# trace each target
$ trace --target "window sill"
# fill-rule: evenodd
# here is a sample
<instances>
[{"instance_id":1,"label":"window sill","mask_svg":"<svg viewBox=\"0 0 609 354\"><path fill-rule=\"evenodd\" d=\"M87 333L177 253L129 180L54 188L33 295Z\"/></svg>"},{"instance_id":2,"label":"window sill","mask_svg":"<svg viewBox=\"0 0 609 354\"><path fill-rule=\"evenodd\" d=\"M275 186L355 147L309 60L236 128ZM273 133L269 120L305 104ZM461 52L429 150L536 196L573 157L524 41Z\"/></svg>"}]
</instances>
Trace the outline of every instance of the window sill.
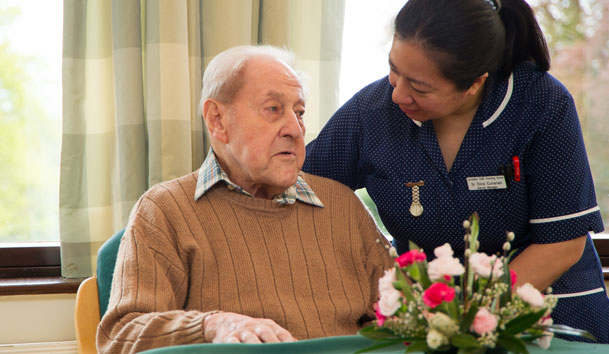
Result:
<instances>
[{"instance_id":1,"label":"window sill","mask_svg":"<svg viewBox=\"0 0 609 354\"><path fill-rule=\"evenodd\" d=\"M30 252L42 250L47 252L51 251L52 257L45 257L55 261L46 261L37 267L29 268L32 264L19 264L17 265L25 268L4 268L5 265L0 262L0 296L17 295L63 294L70 293L76 293L80 284L83 279L69 279L59 276L60 271L59 262L59 249L58 245L54 245L46 250L42 247L37 247L27 248L23 251ZM593 236L593 240L601 261L603 268L604 279L609 281L609 235L605 234L598 234ZM29 259L37 259L38 253L33 257L29 254L17 254L12 254L12 260L4 259L14 265L16 259L22 262Z\"/></svg>"},{"instance_id":2,"label":"window sill","mask_svg":"<svg viewBox=\"0 0 609 354\"><path fill-rule=\"evenodd\" d=\"M0 296L15 295L29 295L52 294L57 294L76 293L80 284L84 279L70 279L59 277L29 277L27 278L8 278L0 279Z\"/></svg>"},{"instance_id":3,"label":"window sill","mask_svg":"<svg viewBox=\"0 0 609 354\"><path fill-rule=\"evenodd\" d=\"M69 279L61 277L60 254L60 247L59 242L48 242L44 243L34 243L2 244L0 248L0 296L13 295L28 295L76 293L82 279Z\"/></svg>"}]
</instances>

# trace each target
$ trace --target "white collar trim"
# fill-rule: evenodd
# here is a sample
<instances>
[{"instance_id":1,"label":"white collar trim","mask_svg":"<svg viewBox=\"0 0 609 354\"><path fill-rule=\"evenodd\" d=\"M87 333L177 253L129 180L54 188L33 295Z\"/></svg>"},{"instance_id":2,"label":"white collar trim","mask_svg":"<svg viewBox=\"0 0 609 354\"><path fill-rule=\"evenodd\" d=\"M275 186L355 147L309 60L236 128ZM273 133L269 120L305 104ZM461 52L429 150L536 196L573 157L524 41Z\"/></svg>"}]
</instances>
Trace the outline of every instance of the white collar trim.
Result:
<instances>
[{"instance_id":1,"label":"white collar trim","mask_svg":"<svg viewBox=\"0 0 609 354\"><path fill-rule=\"evenodd\" d=\"M497 109L490 118L483 122L482 124L483 128L487 127L495 121L503 111L507 105L511 97L513 90L513 73L509 76L508 85L506 93L501 103Z\"/></svg>"}]
</instances>

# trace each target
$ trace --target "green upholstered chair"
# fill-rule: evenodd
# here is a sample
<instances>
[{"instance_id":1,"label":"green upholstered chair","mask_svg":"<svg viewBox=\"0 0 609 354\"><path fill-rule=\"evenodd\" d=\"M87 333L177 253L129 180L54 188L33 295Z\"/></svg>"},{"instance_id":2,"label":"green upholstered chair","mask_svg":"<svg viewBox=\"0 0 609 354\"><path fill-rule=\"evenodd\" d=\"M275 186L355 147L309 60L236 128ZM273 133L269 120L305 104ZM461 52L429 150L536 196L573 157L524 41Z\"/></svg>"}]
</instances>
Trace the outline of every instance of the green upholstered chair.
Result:
<instances>
[{"instance_id":1,"label":"green upholstered chair","mask_svg":"<svg viewBox=\"0 0 609 354\"><path fill-rule=\"evenodd\" d=\"M107 309L109 300L113 275L120 243L125 230L123 229L115 234L102 245L98 251L97 266L97 280L100 315L100 319L104 315Z\"/></svg>"},{"instance_id":2,"label":"green upholstered chair","mask_svg":"<svg viewBox=\"0 0 609 354\"><path fill-rule=\"evenodd\" d=\"M80 354L97 353L95 342L96 331L101 318L107 310L113 276L117 255L124 229L122 229L115 234L102 245L98 251L97 264L97 275L86 279L80 285L76 296L75 311L75 328L78 351Z\"/></svg>"}]
</instances>

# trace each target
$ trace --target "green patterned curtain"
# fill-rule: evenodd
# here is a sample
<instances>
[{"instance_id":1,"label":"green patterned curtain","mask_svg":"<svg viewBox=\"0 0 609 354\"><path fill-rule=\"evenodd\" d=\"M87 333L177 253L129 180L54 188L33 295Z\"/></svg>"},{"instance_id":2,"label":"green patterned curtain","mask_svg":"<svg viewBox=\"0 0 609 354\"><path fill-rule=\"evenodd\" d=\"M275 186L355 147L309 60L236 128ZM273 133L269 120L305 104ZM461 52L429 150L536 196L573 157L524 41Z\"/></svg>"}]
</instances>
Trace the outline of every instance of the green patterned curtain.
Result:
<instances>
[{"instance_id":1,"label":"green patterned curtain","mask_svg":"<svg viewBox=\"0 0 609 354\"><path fill-rule=\"evenodd\" d=\"M197 111L204 65L219 52L235 45L263 43L284 46L294 51L300 61L299 65L310 77L306 119L308 140L314 137L337 107L344 0L64 0L63 95L63 134L60 183L60 222L62 273L64 277L75 278L87 277L94 273L97 250L112 234L126 225L131 208L144 191L154 184L181 176L197 169L203 160L208 147L201 119Z\"/></svg>"}]
</instances>

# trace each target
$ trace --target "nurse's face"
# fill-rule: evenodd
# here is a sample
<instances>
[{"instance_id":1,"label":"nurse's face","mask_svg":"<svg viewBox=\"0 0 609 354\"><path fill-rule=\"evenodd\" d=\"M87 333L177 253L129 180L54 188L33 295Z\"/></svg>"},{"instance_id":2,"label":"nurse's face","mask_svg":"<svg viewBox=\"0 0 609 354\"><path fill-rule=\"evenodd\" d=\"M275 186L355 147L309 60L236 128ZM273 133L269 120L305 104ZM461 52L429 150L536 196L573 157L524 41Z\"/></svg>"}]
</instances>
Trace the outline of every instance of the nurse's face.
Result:
<instances>
[{"instance_id":1,"label":"nurse's face","mask_svg":"<svg viewBox=\"0 0 609 354\"><path fill-rule=\"evenodd\" d=\"M399 105L400 109L410 118L417 121L423 121L447 118L467 114L476 109L479 103L478 98L482 91L481 89L487 74L476 80L472 87L464 91L457 90L455 84L443 75L434 61L430 59L428 53L413 41L404 41L394 37L389 57L390 72L389 77L390 84L393 86L392 101Z\"/></svg>"}]
</instances>

